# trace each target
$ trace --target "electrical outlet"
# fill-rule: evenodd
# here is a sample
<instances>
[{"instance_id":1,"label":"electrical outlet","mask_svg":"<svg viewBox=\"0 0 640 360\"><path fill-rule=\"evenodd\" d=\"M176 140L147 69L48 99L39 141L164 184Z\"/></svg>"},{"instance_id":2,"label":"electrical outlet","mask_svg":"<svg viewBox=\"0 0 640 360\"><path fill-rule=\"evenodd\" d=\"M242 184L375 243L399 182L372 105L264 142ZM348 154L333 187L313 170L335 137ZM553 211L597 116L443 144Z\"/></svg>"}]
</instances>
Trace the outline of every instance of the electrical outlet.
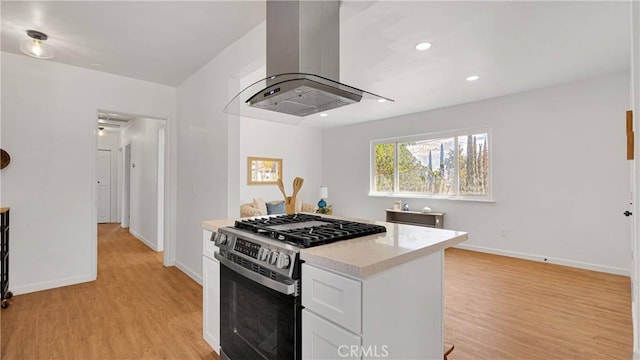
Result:
<instances>
[{"instance_id":1,"label":"electrical outlet","mask_svg":"<svg viewBox=\"0 0 640 360\"><path fill-rule=\"evenodd\" d=\"M505 229L501 229L500 232L500 237L505 238L507 238L507 230Z\"/></svg>"}]
</instances>

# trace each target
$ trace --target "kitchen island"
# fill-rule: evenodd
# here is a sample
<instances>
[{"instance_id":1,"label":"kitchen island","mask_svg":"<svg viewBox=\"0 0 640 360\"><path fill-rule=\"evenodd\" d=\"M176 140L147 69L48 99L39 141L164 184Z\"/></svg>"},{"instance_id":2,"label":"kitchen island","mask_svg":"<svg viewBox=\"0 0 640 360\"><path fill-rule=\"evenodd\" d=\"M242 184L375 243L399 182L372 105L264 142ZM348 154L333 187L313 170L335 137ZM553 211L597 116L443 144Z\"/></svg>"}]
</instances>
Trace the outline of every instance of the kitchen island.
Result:
<instances>
[{"instance_id":1,"label":"kitchen island","mask_svg":"<svg viewBox=\"0 0 640 360\"><path fill-rule=\"evenodd\" d=\"M300 258L303 262L301 271L302 323L302 359L351 358L361 359L376 358L403 359L409 358L432 359L442 359L443 329L443 301L444 249L465 241L468 237L467 233L462 232L383 222L374 222L387 228L387 232L300 250ZM202 222L206 250L207 235L217 231L219 227L233 225L234 220L216 220ZM205 298L205 315L213 312L206 310L208 304Z\"/></svg>"}]
</instances>

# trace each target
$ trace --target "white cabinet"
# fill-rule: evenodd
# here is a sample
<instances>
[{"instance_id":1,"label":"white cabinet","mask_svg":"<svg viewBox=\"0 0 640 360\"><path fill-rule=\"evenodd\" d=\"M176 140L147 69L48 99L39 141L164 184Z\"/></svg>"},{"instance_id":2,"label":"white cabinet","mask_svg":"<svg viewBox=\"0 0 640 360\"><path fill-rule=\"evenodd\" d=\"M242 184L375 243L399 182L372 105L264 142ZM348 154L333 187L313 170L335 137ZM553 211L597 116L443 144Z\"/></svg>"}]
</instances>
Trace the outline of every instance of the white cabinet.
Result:
<instances>
[{"instance_id":1,"label":"white cabinet","mask_svg":"<svg viewBox=\"0 0 640 360\"><path fill-rule=\"evenodd\" d=\"M302 359L315 359L319 360L326 359L360 359L359 354L361 342L360 336L354 334L320 317L307 309L302 310L303 335L302 340Z\"/></svg>"},{"instance_id":2,"label":"white cabinet","mask_svg":"<svg viewBox=\"0 0 640 360\"><path fill-rule=\"evenodd\" d=\"M218 260L213 257L213 252L217 249L210 240L212 232L205 230L203 232L203 244L205 252L203 258L203 336L209 345L213 348L216 353L220 354L220 265ZM207 255L207 250L211 251L211 259Z\"/></svg>"},{"instance_id":3,"label":"white cabinet","mask_svg":"<svg viewBox=\"0 0 640 360\"><path fill-rule=\"evenodd\" d=\"M342 326L355 333L360 333L361 329L361 282L351 279L311 266L303 264L302 269L304 280L302 283L302 304L308 309Z\"/></svg>"},{"instance_id":4,"label":"white cabinet","mask_svg":"<svg viewBox=\"0 0 640 360\"><path fill-rule=\"evenodd\" d=\"M442 359L443 329L443 252L439 251L390 268L361 279L357 279L325 268L307 263L302 265L302 303L304 307L302 319L302 353L304 359L339 359L346 358L367 359Z\"/></svg>"}]
</instances>

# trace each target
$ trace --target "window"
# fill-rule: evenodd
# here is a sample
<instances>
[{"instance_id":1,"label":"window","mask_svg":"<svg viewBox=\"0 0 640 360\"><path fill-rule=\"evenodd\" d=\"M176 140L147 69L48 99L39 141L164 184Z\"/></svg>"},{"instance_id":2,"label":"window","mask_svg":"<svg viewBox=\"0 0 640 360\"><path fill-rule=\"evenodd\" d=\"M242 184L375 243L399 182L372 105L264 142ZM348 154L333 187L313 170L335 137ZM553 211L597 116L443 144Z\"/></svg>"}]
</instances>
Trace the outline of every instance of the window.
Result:
<instances>
[{"instance_id":1,"label":"window","mask_svg":"<svg viewBox=\"0 0 640 360\"><path fill-rule=\"evenodd\" d=\"M489 129L474 129L383 140L372 142L372 153L371 195L457 198L466 199L490 199L490 162Z\"/></svg>"}]
</instances>

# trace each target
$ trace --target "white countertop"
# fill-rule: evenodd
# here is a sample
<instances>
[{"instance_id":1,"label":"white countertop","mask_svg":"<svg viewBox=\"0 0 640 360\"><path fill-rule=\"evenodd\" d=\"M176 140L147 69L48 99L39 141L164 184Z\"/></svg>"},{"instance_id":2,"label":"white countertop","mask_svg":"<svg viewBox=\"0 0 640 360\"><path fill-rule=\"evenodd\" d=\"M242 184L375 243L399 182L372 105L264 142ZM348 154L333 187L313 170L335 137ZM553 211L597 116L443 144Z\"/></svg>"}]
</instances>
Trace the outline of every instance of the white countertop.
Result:
<instances>
[{"instance_id":1,"label":"white countertop","mask_svg":"<svg viewBox=\"0 0 640 360\"><path fill-rule=\"evenodd\" d=\"M464 232L410 225L381 222L376 221L375 223L386 227L388 232L300 250L300 258L310 264L320 266L361 279L390 268L445 249L456 245L468 239L468 234ZM234 220L230 219L205 221L201 223L204 230L216 231L220 227L234 225Z\"/></svg>"},{"instance_id":2,"label":"white countertop","mask_svg":"<svg viewBox=\"0 0 640 360\"><path fill-rule=\"evenodd\" d=\"M456 245L468 239L468 234L464 232L409 225L381 222L374 223L386 226L387 232L383 234L378 234L350 240L337 242L321 246L304 249L300 250L300 258L308 263L317 265L362 279L384 270L445 249Z\"/></svg>"},{"instance_id":3,"label":"white countertop","mask_svg":"<svg viewBox=\"0 0 640 360\"><path fill-rule=\"evenodd\" d=\"M220 220L215 220L203 221L202 224L202 228L213 232L217 232L218 228L228 226L233 226L236 220L232 219L222 219Z\"/></svg>"}]
</instances>

